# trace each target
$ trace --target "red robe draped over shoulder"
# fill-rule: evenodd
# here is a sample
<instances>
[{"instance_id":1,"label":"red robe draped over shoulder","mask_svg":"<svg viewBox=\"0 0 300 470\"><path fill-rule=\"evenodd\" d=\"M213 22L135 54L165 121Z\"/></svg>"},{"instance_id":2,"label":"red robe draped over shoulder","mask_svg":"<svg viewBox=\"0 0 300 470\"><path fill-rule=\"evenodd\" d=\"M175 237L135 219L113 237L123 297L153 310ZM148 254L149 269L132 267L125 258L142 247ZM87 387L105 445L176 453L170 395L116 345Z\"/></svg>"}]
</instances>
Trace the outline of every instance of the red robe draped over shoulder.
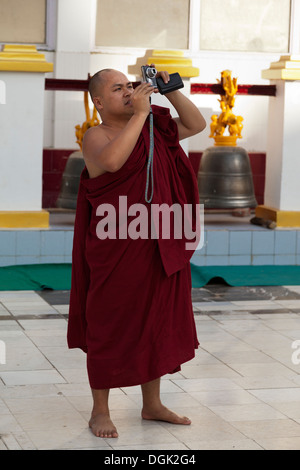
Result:
<instances>
[{"instance_id":1,"label":"red robe draped over shoulder","mask_svg":"<svg viewBox=\"0 0 300 470\"><path fill-rule=\"evenodd\" d=\"M193 169L178 140L178 129L167 108L152 106L154 121L154 196L150 204L145 202L146 173L149 148L149 120L146 121L141 134L131 155L122 167L114 173L105 173L95 178L90 179L86 168L82 171L78 196L74 231L71 291L67 339L70 348L80 348L87 353L87 367L91 388L98 389L138 385L179 370L181 364L193 358L198 345L191 299L191 277L189 260L194 250L186 250L186 237L176 238L171 230L171 237L141 238L120 237L118 229L116 238L99 239L97 235L97 225L101 219L96 213L99 205L108 204L115 208L118 222L120 196L127 196L127 208L134 204L143 204L150 212L151 204L185 205L190 203L194 209L199 202L197 183ZM134 218L128 217L128 225ZM193 229L195 230L195 219L193 218Z\"/></svg>"}]
</instances>

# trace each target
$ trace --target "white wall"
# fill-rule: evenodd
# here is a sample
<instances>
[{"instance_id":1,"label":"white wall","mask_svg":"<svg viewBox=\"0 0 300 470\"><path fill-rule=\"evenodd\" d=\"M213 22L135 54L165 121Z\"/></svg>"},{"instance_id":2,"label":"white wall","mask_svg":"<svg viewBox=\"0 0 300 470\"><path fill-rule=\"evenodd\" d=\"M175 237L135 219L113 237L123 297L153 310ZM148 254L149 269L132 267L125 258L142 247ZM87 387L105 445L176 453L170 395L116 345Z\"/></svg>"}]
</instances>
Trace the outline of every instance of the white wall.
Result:
<instances>
[{"instance_id":1,"label":"white wall","mask_svg":"<svg viewBox=\"0 0 300 470\"><path fill-rule=\"evenodd\" d=\"M64 0L57 3L57 36L55 53L47 53L47 60L54 61L54 77L61 78L86 79L89 73L93 74L103 68L115 68L127 74L131 80L137 80L136 76L128 73L128 67L136 65L138 59L151 55L151 50L122 48L124 49L109 48L95 49L94 43L95 33L96 0ZM232 71L233 77L237 77L238 84L269 84L269 81L261 79L261 70L269 68L270 63L279 59L279 54L261 53L246 53L198 51L195 45L196 27L191 20L191 28L193 32L192 51L186 51L185 55L191 58L194 66L200 68L200 76L191 80L197 83L217 83L223 70L228 69ZM82 92L46 92L45 103L45 119L44 146L58 148L77 148L75 133L75 125L85 122L85 115ZM250 151L257 152L266 152L266 141L269 97L237 96L234 113L244 118L243 139L238 140L238 144ZM208 137L210 132L210 122L212 114L219 113L218 95L193 95L191 98L203 113L207 121L207 128L202 134L195 136L189 140L189 148L193 151L201 151L215 143ZM192 1L193 9L198 11L199 3ZM300 0L294 0L295 4L299 6Z\"/></svg>"},{"instance_id":2,"label":"white wall","mask_svg":"<svg viewBox=\"0 0 300 470\"><path fill-rule=\"evenodd\" d=\"M270 82L261 78L261 70L269 68L271 62L279 60L279 55L275 54L269 54L249 53L245 54L235 53L202 53L193 57L193 65L199 67L200 71L200 77L191 79L193 82L206 83L216 83L221 77L221 71L228 69L232 71L232 77L237 77L238 84L264 84L268 85ZM242 116L244 119L243 124L242 139L238 139L237 144L252 152L265 152L267 147L267 128L269 97L265 96L252 96L236 95L235 106L233 110L234 114ZM218 114L221 112L218 100L220 95L192 95L193 100L203 113L207 121L207 128L203 133L190 139L190 150L202 150L214 144L214 140L209 138L211 117L214 114Z\"/></svg>"},{"instance_id":3,"label":"white wall","mask_svg":"<svg viewBox=\"0 0 300 470\"><path fill-rule=\"evenodd\" d=\"M268 68L271 62L279 59L279 55L263 54L254 54L198 53L191 56L194 66L200 68L200 76L192 79L193 83L217 83L223 70L228 69L232 71L232 76L237 78L239 84L269 84L269 81L261 79L261 71ZM83 92L54 92L46 92L44 146L59 148L76 148L75 125L84 123L85 117L83 98ZM54 53L55 70L54 74L56 78L63 78L86 79L89 72L92 75L102 68L115 68L128 75L131 80L137 80L136 76L128 73L128 67L136 64L137 60L145 55L147 50L138 50L119 54L113 53L89 53L63 52ZM266 152L266 139L269 97L237 95L234 110L234 114L244 117L243 139L238 140L238 144L253 152ZM190 151L201 151L214 144L213 139L209 138L211 115L220 112L218 100L220 95L201 95L192 95L191 99L200 109L207 121L207 127L203 133L190 139L189 144ZM166 107L168 102L166 98Z\"/></svg>"},{"instance_id":4,"label":"white wall","mask_svg":"<svg viewBox=\"0 0 300 470\"><path fill-rule=\"evenodd\" d=\"M10 72L0 72L0 81L5 82L6 94L6 104L1 106L0 121L1 154L0 163L0 211L28 210L36 211L41 209L42 199L42 160L41 156L43 145L42 136L43 116L42 112L44 99L43 78L40 73Z\"/></svg>"}]
</instances>

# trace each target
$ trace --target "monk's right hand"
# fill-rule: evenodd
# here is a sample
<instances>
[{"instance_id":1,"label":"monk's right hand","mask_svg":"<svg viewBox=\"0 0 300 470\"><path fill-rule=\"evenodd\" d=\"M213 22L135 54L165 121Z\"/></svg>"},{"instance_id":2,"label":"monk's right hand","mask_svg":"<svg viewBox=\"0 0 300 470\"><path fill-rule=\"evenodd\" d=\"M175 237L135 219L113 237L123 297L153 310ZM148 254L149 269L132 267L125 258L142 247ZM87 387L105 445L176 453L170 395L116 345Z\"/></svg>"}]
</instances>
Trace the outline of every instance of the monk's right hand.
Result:
<instances>
[{"instance_id":1,"label":"monk's right hand","mask_svg":"<svg viewBox=\"0 0 300 470\"><path fill-rule=\"evenodd\" d=\"M147 83L143 83L138 86L135 89L130 98L131 103L133 107L135 115L136 114L143 114L148 115L150 111L150 99L149 99L151 95L154 91L154 87L150 85L152 84Z\"/></svg>"}]
</instances>

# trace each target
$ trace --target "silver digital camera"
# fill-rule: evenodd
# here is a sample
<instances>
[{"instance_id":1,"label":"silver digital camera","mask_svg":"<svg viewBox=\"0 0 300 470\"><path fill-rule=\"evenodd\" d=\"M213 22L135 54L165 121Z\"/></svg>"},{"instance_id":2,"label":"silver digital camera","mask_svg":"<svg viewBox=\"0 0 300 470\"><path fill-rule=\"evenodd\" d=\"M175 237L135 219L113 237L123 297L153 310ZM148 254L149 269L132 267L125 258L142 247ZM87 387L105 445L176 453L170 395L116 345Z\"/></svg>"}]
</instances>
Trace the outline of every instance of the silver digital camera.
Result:
<instances>
[{"instance_id":1,"label":"silver digital camera","mask_svg":"<svg viewBox=\"0 0 300 470\"><path fill-rule=\"evenodd\" d=\"M153 87L157 88L157 82L155 76L156 78L157 71L154 67L146 66L142 66L141 68L143 81L146 82L150 83Z\"/></svg>"},{"instance_id":2,"label":"silver digital camera","mask_svg":"<svg viewBox=\"0 0 300 470\"><path fill-rule=\"evenodd\" d=\"M168 83L164 83L163 79L159 76L156 80L157 71L155 67L147 66L143 66L141 67L143 82L147 82L151 84L155 88L157 88L160 94L164 95L173 91L180 89L184 87L184 85L179 73L173 73L169 75L169 79Z\"/></svg>"}]
</instances>

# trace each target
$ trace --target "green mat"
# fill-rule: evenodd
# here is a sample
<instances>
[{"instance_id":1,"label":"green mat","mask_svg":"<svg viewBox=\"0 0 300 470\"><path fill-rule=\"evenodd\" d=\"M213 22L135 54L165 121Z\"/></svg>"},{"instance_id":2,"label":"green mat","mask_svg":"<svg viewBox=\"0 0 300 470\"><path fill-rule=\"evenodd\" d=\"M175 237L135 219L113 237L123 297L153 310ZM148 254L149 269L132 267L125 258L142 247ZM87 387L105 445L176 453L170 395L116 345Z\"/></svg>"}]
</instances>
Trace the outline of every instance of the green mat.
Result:
<instances>
[{"instance_id":1,"label":"green mat","mask_svg":"<svg viewBox=\"0 0 300 470\"><path fill-rule=\"evenodd\" d=\"M196 266L191 263L192 281L192 285L196 288L202 287L215 278L222 278L228 285L235 286L272 286L300 285L300 266L277 266L273 265L257 266L212 266L202 267Z\"/></svg>"},{"instance_id":2,"label":"green mat","mask_svg":"<svg viewBox=\"0 0 300 470\"><path fill-rule=\"evenodd\" d=\"M300 266L217 266L199 267L191 263L192 285L196 289L204 286L209 282L216 278L220 278L229 285L234 286L300 285ZM36 265L25 265L2 267L0 269L0 290L42 290L46 288L56 290L69 290L71 286L71 264L38 264Z\"/></svg>"},{"instance_id":3,"label":"green mat","mask_svg":"<svg viewBox=\"0 0 300 470\"><path fill-rule=\"evenodd\" d=\"M55 290L69 290L71 286L71 264L38 264L34 265L24 265L1 267L0 270L0 291L7 290L42 290L47 288Z\"/></svg>"}]
</instances>

